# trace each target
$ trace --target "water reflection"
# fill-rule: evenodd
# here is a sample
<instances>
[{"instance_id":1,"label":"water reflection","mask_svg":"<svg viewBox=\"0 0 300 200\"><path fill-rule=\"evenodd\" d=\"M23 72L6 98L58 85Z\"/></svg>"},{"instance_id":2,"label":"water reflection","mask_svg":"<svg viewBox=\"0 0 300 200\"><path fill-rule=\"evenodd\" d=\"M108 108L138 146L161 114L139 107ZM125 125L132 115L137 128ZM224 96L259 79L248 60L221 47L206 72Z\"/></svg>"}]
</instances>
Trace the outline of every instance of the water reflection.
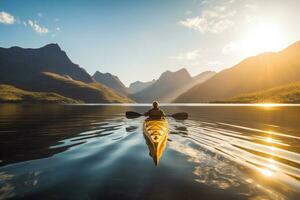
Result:
<instances>
[{"instance_id":1,"label":"water reflection","mask_svg":"<svg viewBox=\"0 0 300 200\"><path fill-rule=\"evenodd\" d=\"M3 186L1 187L0 188L0 199L7 199L15 196L15 191L14 193L15 188L10 182L14 177L14 175L5 173L4 172L0 172L0 186Z\"/></svg>"},{"instance_id":2,"label":"water reflection","mask_svg":"<svg viewBox=\"0 0 300 200\"><path fill-rule=\"evenodd\" d=\"M109 134L108 131L112 132L122 127L122 122L123 118L117 117L127 108L105 107L88 107L76 106L76 109L66 106L46 105L48 106L23 105L9 105L0 105L0 137L3 139L0 139L0 166L25 160L37 159L54 155L60 152L63 152L74 145L80 144L90 138L103 136L103 134ZM117 122L110 118L119 118L121 121ZM54 147L61 147L59 148L52 148Z\"/></svg>"},{"instance_id":3,"label":"water reflection","mask_svg":"<svg viewBox=\"0 0 300 200\"><path fill-rule=\"evenodd\" d=\"M247 169L255 169L258 173L254 174L255 180L251 179L251 183L256 182L267 182L267 185L259 184L255 190L268 191L267 196L272 199L286 199L286 196L280 194L280 190L283 194L285 190L298 192L300 188L300 184L298 180L300 180L300 154L293 152L297 149L282 149L291 146L285 142L291 138L299 140L299 137L290 135L250 128L250 127L237 126L233 124L214 122L197 121L191 120L184 123L187 128L188 133L180 143L174 142L169 146L179 152L186 154L190 157L189 161L198 164L194 168L194 173L197 177L194 181L204 184L222 189L226 189L238 187L249 182L249 174L242 174ZM193 144L200 145L196 148L188 148L184 145L182 145L183 141L189 141L185 138L191 139ZM270 133L277 136L277 140L267 135L268 136L261 136L261 133ZM248 195L258 193L253 191L251 192L249 187ZM261 180L260 173L266 180ZM291 194L290 198L294 199L296 197ZM270 187L273 183L274 188ZM250 133L244 130L250 130ZM269 181L273 180L271 185ZM180 140L177 137L176 141Z\"/></svg>"},{"instance_id":4,"label":"water reflection","mask_svg":"<svg viewBox=\"0 0 300 200\"><path fill-rule=\"evenodd\" d=\"M149 156L152 158L155 165L156 166L158 165L165 149L167 145L168 137L166 137L160 142L159 146L152 144L148 137L144 134L145 141L148 147L149 151Z\"/></svg>"}]
</instances>

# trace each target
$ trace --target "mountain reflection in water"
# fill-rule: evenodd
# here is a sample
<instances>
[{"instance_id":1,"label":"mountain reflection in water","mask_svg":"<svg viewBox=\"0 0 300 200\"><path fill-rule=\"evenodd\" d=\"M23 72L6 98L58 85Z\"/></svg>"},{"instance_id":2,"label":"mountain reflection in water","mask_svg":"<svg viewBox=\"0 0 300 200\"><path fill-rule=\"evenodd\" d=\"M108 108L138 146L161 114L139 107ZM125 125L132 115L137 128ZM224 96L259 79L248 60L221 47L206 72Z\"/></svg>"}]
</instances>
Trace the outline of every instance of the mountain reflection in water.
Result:
<instances>
[{"instance_id":1,"label":"mountain reflection in water","mask_svg":"<svg viewBox=\"0 0 300 200\"><path fill-rule=\"evenodd\" d=\"M0 105L0 199L18 198L51 199L190 199L298 199L300 191L300 106L279 106L267 105L249 106L171 105L162 107L168 113L183 112L189 112L190 118L184 121L169 119L170 125L170 133L165 150L158 166L154 165L144 138L142 125L144 118L130 119L124 118L124 111L131 110L141 112L145 111L148 107L131 105L126 106L90 105Z\"/></svg>"}]
</instances>

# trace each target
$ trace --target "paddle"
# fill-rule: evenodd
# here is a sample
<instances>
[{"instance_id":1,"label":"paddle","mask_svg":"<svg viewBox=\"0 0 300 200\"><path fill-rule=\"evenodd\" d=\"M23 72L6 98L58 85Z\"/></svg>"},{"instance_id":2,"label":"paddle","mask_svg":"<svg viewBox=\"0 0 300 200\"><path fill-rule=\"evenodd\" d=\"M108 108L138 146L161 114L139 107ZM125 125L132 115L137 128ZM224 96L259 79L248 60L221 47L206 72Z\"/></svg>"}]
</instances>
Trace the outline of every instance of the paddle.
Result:
<instances>
[{"instance_id":1,"label":"paddle","mask_svg":"<svg viewBox=\"0 0 300 200\"><path fill-rule=\"evenodd\" d=\"M181 113L177 113L170 115L166 115L169 117L173 117L175 119L184 120L188 118L188 114L184 112L179 112ZM126 116L128 119L132 119L137 118L145 115L132 111L128 111L126 112Z\"/></svg>"},{"instance_id":2,"label":"paddle","mask_svg":"<svg viewBox=\"0 0 300 200\"><path fill-rule=\"evenodd\" d=\"M141 114L133 111L128 111L126 112L126 116L128 119L132 119L137 118L144 115Z\"/></svg>"}]
</instances>

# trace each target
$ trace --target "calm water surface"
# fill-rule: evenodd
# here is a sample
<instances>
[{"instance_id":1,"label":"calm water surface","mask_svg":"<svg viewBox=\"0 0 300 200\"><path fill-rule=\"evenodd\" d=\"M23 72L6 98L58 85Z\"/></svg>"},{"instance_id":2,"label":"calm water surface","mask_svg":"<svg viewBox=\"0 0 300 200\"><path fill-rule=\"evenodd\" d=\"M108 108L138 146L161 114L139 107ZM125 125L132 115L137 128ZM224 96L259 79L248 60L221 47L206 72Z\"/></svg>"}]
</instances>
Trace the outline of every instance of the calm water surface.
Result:
<instances>
[{"instance_id":1,"label":"calm water surface","mask_svg":"<svg viewBox=\"0 0 300 200\"><path fill-rule=\"evenodd\" d=\"M65 105L0 105L0 199L167 199L299 199L300 193L300 106L164 106L163 109L168 113L187 111L191 117L183 122L170 119L170 126L171 130L167 146L158 166L154 165L142 133L143 118L129 120L124 117L124 112L128 110L145 111L149 107L141 106Z\"/></svg>"}]
</instances>

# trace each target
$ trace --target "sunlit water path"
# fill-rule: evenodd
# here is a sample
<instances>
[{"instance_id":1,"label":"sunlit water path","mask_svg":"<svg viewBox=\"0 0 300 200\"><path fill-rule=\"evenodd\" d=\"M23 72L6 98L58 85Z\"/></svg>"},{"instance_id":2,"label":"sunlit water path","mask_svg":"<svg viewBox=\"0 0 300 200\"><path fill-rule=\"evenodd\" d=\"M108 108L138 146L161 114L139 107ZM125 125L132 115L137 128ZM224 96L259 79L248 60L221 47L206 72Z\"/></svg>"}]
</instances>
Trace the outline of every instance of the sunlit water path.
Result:
<instances>
[{"instance_id":1,"label":"sunlit water path","mask_svg":"<svg viewBox=\"0 0 300 200\"><path fill-rule=\"evenodd\" d=\"M185 111L190 114L190 119L183 121L170 119L171 130L167 146L159 165L155 166L151 157L143 135L142 126L144 118L128 119L124 118L124 111L131 110L142 112L149 108L145 105L110 106L99 105L0 105L0 199L20 198L43 199L158 199L298 199L300 192L300 106L278 106L266 105L262 106L192 105L185 106L179 105L163 106L167 113Z\"/></svg>"}]
</instances>

